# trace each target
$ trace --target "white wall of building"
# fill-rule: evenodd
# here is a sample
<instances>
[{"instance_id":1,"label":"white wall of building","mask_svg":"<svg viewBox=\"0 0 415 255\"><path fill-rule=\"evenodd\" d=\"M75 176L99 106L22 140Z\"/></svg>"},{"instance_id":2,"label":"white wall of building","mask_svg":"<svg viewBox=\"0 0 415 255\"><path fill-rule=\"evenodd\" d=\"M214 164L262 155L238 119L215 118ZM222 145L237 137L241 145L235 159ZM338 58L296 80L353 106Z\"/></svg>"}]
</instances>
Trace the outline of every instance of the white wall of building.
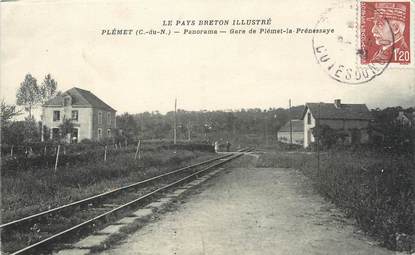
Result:
<instances>
[{"instance_id":1,"label":"white wall of building","mask_svg":"<svg viewBox=\"0 0 415 255\"><path fill-rule=\"evenodd\" d=\"M293 144L296 144L303 145L304 141L304 132L292 132L292 140ZM281 131L277 133L278 139L279 142L286 143L290 143L290 132L282 131L281 133Z\"/></svg>"},{"instance_id":2,"label":"white wall of building","mask_svg":"<svg viewBox=\"0 0 415 255\"><path fill-rule=\"evenodd\" d=\"M308 147L310 144L311 143L315 141L315 139L313 135L312 134L311 129L315 127L316 123L316 121L311 113L309 108L307 108L307 110L304 116L304 148ZM308 123L308 117L309 113L311 117L311 121L312 122Z\"/></svg>"},{"instance_id":3,"label":"white wall of building","mask_svg":"<svg viewBox=\"0 0 415 255\"><path fill-rule=\"evenodd\" d=\"M91 124L92 108L79 108L70 106L62 107L52 107L48 106L43 108L42 119L42 124L52 130L52 128L58 128L63 122L64 118L68 119L72 119L72 111L77 109L78 113L78 120L72 120L74 127L78 129L78 141L81 141L83 139L91 139L92 135L91 131L92 129ZM53 111L60 111L60 121L53 121Z\"/></svg>"}]
</instances>

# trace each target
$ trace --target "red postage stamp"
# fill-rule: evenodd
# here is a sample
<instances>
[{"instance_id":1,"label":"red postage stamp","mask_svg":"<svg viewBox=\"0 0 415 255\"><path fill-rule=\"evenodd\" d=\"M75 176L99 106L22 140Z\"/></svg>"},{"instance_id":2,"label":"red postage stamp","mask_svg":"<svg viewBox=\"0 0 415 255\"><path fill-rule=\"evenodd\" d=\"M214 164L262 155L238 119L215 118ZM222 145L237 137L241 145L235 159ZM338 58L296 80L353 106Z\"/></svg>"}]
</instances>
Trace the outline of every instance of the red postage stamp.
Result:
<instances>
[{"instance_id":1,"label":"red postage stamp","mask_svg":"<svg viewBox=\"0 0 415 255\"><path fill-rule=\"evenodd\" d=\"M361 64L380 63L391 63L407 65L412 63L411 56L412 56L410 39L412 35L410 35L411 30L410 25L411 11L410 6L410 2L378 2L366 1L360 3L360 41L362 53Z\"/></svg>"}]
</instances>

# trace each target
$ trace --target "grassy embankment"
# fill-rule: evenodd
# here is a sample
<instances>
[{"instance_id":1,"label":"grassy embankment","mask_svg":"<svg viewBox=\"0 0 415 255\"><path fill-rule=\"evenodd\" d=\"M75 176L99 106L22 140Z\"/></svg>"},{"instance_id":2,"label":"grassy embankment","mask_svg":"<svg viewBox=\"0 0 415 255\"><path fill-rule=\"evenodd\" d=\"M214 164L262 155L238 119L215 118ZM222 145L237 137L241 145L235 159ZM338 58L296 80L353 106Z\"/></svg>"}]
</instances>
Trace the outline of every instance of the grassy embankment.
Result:
<instances>
[{"instance_id":1,"label":"grassy embankment","mask_svg":"<svg viewBox=\"0 0 415 255\"><path fill-rule=\"evenodd\" d=\"M74 201L118 187L148 178L179 167L195 162L199 162L215 156L213 153L197 151L179 150L158 150L150 152L144 152L142 159L138 160L134 160L134 153L127 153L118 155L110 158L104 162L101 157L98 159L93 159L88 163L79 163L74 165L62 166L55 173L51 167L45 168L10 171L2 171L1 185L2 199L2 222L6 222L60 205Z\"/></svg>"},{"instance_id":2,"label":"grassy embankment","mask_svg":"<svg viewBox=\"0 0 415 255\"><path fill-rule=\"evenodd\" d=\"M301 152L285 152L281 151L263 154L258 161L258 167L278 167L299 169L312 180L317 190L345 211L347 215L354 218L362 229L379 240L388 248L400 250L411 249L410 245L404 239L415 235L415 163L413 157L408 157L364 151L339 151L320 154L320 166L318 171L316 153L309 154Z\"/></svg>"}]
</instances>

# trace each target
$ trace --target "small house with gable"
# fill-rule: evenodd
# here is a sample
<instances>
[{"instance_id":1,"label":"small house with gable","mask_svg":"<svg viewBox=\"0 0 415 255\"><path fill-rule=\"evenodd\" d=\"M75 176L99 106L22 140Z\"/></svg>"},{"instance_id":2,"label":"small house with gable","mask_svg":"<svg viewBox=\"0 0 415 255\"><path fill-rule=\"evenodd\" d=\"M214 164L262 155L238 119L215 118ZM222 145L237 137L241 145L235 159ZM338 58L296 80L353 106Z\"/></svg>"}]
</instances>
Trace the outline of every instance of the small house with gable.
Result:
<instances>
[{"instance_id":1,"label":"small house with gable","mask_svg":"<svg viewBox=\"0 0 415 255\"><path fill-rule=\"evenodd\" d=\"M294 144L303 145L304 141L304 125L302 120L295 119L295 120L288 121L285 125L280 128L277 134L278 140L279 142L286 143L290 143L292 142Z\"/></svg>"}]
</instances>

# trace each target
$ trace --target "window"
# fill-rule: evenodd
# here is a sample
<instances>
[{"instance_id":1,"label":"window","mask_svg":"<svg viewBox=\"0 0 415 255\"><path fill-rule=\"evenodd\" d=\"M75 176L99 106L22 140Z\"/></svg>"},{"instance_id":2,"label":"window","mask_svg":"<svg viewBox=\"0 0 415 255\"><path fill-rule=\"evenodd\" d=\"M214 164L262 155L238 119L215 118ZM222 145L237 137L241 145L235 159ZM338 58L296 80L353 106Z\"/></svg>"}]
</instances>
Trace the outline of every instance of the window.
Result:
<instances>
[{"instance_id":1,"label":"window","mask_svg":"<svg viewBox=\"0 0 415 255\"><path fill-rule=\"evenodd\" d=\"M110 137L111 137L111 129L107 129L107 136Z\"/></svg>"},{"instance_id":2,"label":"window","mask_svg":"<svg viewBox=\"0 0 415 255\"><path fill-rule=\"evenodd\" d=\"M107 124L110 125L111 125L111 114L109 111L107 114Z\"/></svg>"},{"instance_id":3,"label":"window","mask_svg":"<svg viewBox=\"0 0 415 255\"><path fill-rule=\"evenodd\" d=\"M78 121L78 110L73 110L72 113L72 120L74 121Z\"/></svg>"},{"instance_id":4,"label":"window","mask_svg":"<svg viewBox=\"0 0 415 255\"><path fill-rule=\"evenodd\" d=\"M311 113L308 113L307 116L307 124L311 124Z\"/></svg>"},{"instance_id":5,"label":"window","mask_svg":"<svg viewBox=\"0 0 415 255\"><path fill-rule=\"evenodd\" d=\"M102 137L102 129L100 128L98 128L98 139L99 141Z\"/></svg>"},{"instance_id":6,"label":"window","mask_svg":"<svg viewBox=\"0 0 415 255\"><path fill-rule=\"evenodd\" d=\"M100 110L98 113L98 124L102 124L102 113Z\"/></svg>"},{"instance_id":7,"label":"window","mask_svg":"<svg viewBox=\"0 0 415 255\"><path fill-rule=\"evenodd\" d=\"M70 104L70 100L72 100L68 97L64 98L64 106L69 106Z\"/></svg>"},{"instance_id":8,"label":"window","mask_svg":"<svg viewBox=\"0 0 415 255\"><path fill-rule=\"evenodd\" d=\"M60 121L60 111L53 111L53 121Z\"/></svg>"}]
</instances>

